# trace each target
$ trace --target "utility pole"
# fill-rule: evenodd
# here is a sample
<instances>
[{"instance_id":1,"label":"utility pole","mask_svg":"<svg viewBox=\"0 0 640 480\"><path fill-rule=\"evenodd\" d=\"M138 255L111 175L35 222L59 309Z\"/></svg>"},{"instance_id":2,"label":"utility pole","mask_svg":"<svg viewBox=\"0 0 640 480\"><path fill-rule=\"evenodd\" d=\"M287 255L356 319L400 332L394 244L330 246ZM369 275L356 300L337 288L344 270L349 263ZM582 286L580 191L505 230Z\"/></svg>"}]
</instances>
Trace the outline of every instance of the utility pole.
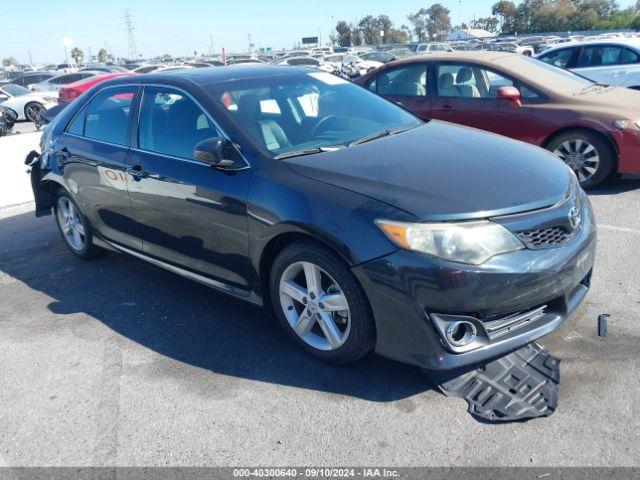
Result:
<instances>
[{"instance_id":1,"label":"utility pole","mask_svg":"<svg viewBox=\"0 0 640 480\"><path fill-rule=\"evenodd\" d=\"M30 50L29 49L28 53L30 65L33 66L33 62L32 57Z\"/></svg>"},{"instance_id":2,"label":"utility pole","mask_svg":"<svg viewBox=\"0 0 640 480\"><path fill-rule=\"evenodd\" d=\"M248 37L249 53L252 53L252 51L254 44L252 42L251 35L249 32Z\"/></svg>"},{"instance_id":3,"label":"utility pole","mask_svg":"<svg viewBox=\"0 0 640 480\"><path fill-rule=\"evenodd\" d=\"M135 42L134 35L134 26L132 21L131 16L130 10L126 9L125 12L125 20L126 26L128 33L128 53L131 59L138 59L138 54Z\"/></svg>"},{"instance_id":4,"label":"utility pole","mask_svg":"<svg viewBox=\"0 0 640 480\"><path fill-rule=\"evenodd\" d=\"M213 35L210 35L209 42L210 51L210 55L213 56L214 52L213 43Z\"/></svg>"}]
</instances>

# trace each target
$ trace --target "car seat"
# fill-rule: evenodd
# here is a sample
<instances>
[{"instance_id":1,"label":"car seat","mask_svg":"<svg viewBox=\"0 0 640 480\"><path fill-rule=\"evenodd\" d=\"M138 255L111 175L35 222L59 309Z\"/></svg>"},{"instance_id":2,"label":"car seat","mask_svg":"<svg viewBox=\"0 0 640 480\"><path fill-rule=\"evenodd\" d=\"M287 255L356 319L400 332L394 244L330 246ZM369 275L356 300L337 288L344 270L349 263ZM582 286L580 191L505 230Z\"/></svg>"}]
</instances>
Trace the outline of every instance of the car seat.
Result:
<instances>
[{"instance_id":1,"label":"car seat","mask_svg":"<svg viewBox=\"0 0 640 480\"><path fill-rule=\"evenodd\" d=\"M238 115L242 128L247 129L252 137L256 139L264 145L267 149L271 151L283 148L291 145L284 131L277 121L270 119L261 119L261 113L260 102L257 96L252 94L242 95L238 101Z\"/></svg>"},{"instance_id":2,"label":"car seat","mask_svg":"<svg viewBox=\"0 0 640 480\"><path fill-rule=\"evenodd\" d=\"M481 98L480 93L475 85L467 85L466 83L473 79L473 72L471 68L467 67L462 67L458 72L456 76L456 88L458 89L460 96L464 97L473 98Z\"/></svg>"},{"instance_id":3,"label":"car seat","mask_svg":"<svg viewBox=\"0 0 640 480\"><path fill-rule=\"evenodd\" d=\"M438 90L439 96L444 97L458 97L459 93L454 84L454 77L452 73L445 72L440 75L438 79Z\"/></svg>"}]
</instances>

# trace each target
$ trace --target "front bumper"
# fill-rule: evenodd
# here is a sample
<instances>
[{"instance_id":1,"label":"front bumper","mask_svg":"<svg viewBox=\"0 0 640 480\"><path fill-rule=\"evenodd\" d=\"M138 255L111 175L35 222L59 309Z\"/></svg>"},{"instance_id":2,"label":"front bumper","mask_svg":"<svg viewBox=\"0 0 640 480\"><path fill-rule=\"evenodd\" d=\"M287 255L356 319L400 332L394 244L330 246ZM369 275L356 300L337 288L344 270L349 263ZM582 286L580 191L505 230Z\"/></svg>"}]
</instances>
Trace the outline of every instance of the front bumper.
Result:
<instances>
[{"instance_id":1,"label":"front bumper","mask_svg":"<svg viewBox=\"0 0 640 480\"><path fill-rule=\"evenodd\" d=\"M640 133L634 130L619 130L612 133L619 150L618 173L625 174L636 176L640 176Z\"/></svg>"},{"instance_id":2,"label":"front bumper","mask_svg":"<svg viewBox=\"0 0 640 480\"><path fill-rule=\"evenodd\" d=\"M389 255L355 267L353 270L368 295L376 322L377 335L376 352L380 355L427 369L448 370L487 361L519 348L553 331L580 305L588 290L595 257L596 243L595 221L588 200L583 202L583 222L580 230L572 241L561 246L538 250L527 249L498 256L479 266L449 262L417 253L401 250ZM543 315L523 327L494 339L470 351L456 352L442 337L433 320L432 314L473 317L482 323L541 306L547 305Z\"/></svg>"}]
</instances>

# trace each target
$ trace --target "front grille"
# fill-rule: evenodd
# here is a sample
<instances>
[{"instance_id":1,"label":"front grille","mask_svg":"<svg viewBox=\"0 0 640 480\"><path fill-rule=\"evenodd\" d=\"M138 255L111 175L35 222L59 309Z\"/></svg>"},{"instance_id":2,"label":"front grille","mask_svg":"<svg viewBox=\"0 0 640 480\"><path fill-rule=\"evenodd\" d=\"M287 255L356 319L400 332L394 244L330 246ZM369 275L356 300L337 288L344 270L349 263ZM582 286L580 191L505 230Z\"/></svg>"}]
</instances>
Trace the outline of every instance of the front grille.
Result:
<instances>
[{"instance_id":1,"label":"front grille","mask_svg":"<svg viewBox=\"0 0 640 480\"><path fill-rule=\"evenodd\" d=\"M556 246L571 240L575 232L570 231L564 227L558 226L554 226L552 227L522 231L517 233L518 238L527 246L531 248L546 248Z\"/></svg>"},{"instance_id":2,"label":"front grille","mask_svg":"<svg viewBox=\"0 0 640 480\"><path fill-rule=\"evenodd\" d=\"M491 341L524 327L532 322L541 318L546 314L547 305L543 305L524 312L520 312L504 317L493 320L482 322Z\"/></svg>"}]
</instances>

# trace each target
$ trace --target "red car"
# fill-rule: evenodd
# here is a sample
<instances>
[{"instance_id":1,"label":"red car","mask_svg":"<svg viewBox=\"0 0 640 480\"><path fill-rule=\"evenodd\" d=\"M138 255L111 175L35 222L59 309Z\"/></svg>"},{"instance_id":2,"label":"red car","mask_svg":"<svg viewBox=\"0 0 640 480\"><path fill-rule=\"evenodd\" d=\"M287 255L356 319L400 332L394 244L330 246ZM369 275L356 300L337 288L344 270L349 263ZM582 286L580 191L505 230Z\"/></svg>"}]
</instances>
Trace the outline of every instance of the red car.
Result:
<instances>
[{"instance_id":1,"label":"red car","mask_svg":"<svg viewBox=\"0 0 640 480\"><path fill-rule=\"evenodd\" d=\"M400 105L425 120L436 119L457 123L493 132L540 146L553 152L567 163L575 172L584 188L593 187L613 173L640 175L640 91L606 86L526 56L501 52L454 52L415 57L387 64L359 79L359 84ZM468 145L471 153L474 145Z\"/></svg>"},{"instance_id":2,"label":"red car","mask_svg":"<svg viewBox=\"0 0 640 480\"><path fill-rule=\"evenodd\" d=\"M74 100L90 88L99 83L110 79L130 75L136 75L131 72L122 72L120 73L110 73L92 76L86 79L75 82L60 90L58 101L60 103L68 103Z\"/></svg>"}]
</instances>

